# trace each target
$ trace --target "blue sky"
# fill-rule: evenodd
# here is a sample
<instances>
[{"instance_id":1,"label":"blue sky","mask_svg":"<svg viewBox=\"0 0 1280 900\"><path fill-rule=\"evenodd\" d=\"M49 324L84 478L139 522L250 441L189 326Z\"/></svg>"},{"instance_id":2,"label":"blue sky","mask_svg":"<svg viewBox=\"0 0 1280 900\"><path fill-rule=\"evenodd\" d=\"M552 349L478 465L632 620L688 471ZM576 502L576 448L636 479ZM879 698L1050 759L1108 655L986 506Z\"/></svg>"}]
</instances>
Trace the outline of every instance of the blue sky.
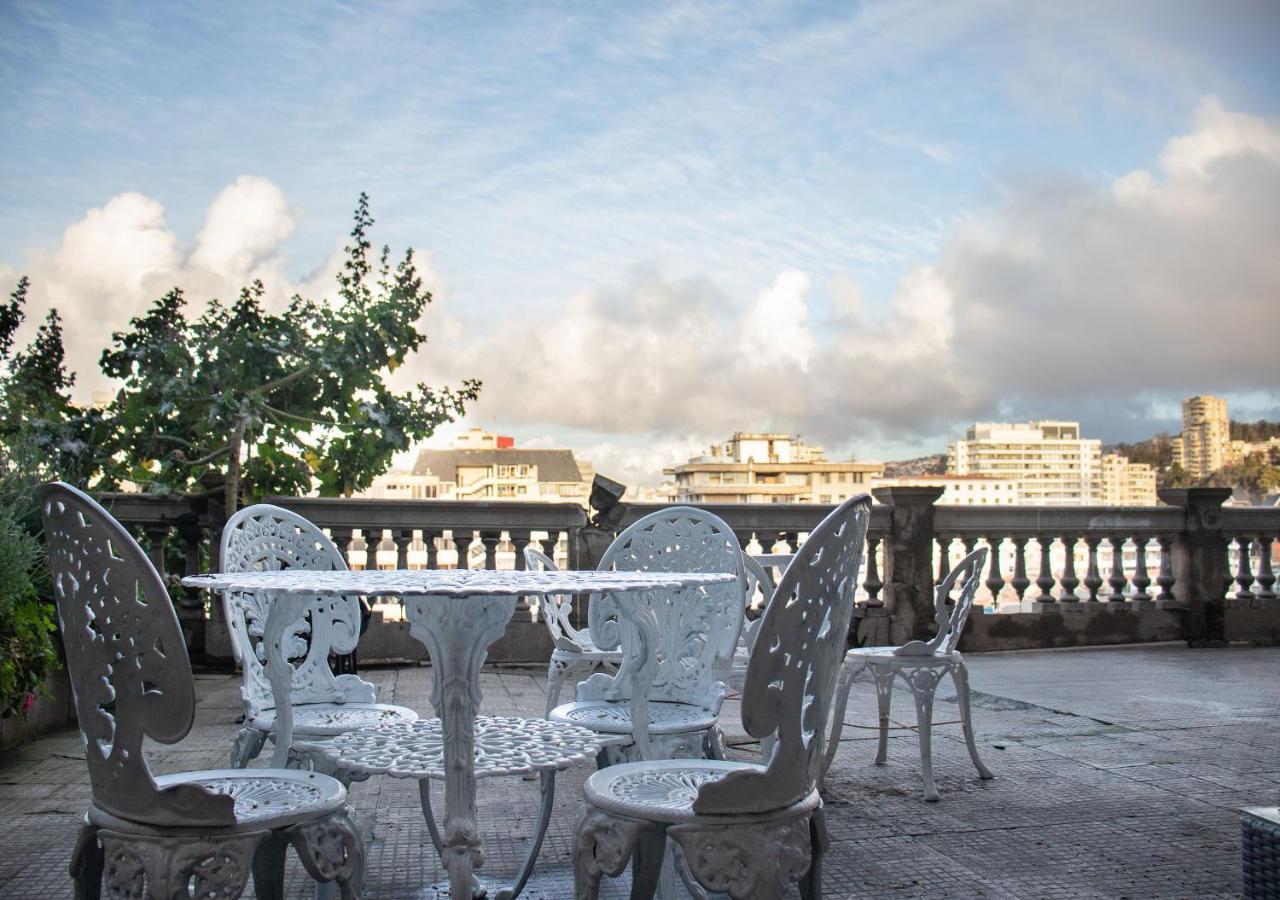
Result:
<instances>
[{"instance_id":1,"label":"blue sky","mask_svg":"<svg viewBox=\"0 0 1280 900\"><path fill-rule=\"evenodd\" d=\"M487 383L472 420L538 443L571 444L632 481L737 427L796 429L835 452L879 459L936 450L974 418L1039 415L1077 418L1103 440L1131 439L1166 427L1182 393L1225 392L1239 415L1280 415L1275 339L1280 277L1265 261L1280 239L1264 201L1279 195L1280 7L1271 3L960 3L358 4L4 4L0 9L0 93L7 129L0 160L0 275L32 274L36 306L55 302L70 319L92 310L93 327L67 330L87 390L105 319L116 328L170 282L225 296L247 275L321 294L358 192L371 193L379 241L421 252L440 300L423 324L433 340L413 373L440 382L478 375ZM1233 353L1198 351L1224 312L1245 318Z\"/></svg>"}]
</instances>

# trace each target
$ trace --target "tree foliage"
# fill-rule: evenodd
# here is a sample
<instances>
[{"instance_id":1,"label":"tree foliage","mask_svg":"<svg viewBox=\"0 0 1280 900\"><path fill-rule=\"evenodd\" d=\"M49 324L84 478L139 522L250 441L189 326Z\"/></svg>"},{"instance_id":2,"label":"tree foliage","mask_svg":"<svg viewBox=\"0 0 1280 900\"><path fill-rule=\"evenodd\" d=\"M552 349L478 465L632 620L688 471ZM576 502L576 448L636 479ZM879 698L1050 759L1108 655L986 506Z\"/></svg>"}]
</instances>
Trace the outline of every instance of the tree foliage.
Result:
<instances>
[{"instance_id":1,"label":"tree foliage","mask_svg":"<svg viewBox=\"0 0 1280 900\"><path fill-rule=\"evenodd\" d=\"M74 378L64 368L59 319L52 311L29 350L14 355L4 394L6 421L20 421L36 442L65 457L54 460L60 472L73 463L88 474L74 480L107 489L128 480L148 491L196 496L221 491L228 513L240 503L269 494L308 493L315 485L325 495L346 495L363 488L390 465L393 456L460 414L480 390L477 380L438 390L423 384L397 392L386 379L427 341L417 324L430 300L410 249L394 265L387 246L374 259L369 234L373 223L366 194L360 195L334 302L318 302L295 295L280 313L269 311L262 283L249 284L232 303L213 299L199 316L191 316L182 290L172 289L112 337L100 360L101 370L121 385L113 401L103 410L83 410L71 404L68 393ZM20 320L28 282L24 277L7 307L0 308L0 348L8 352Z\"/></svg>"}]
</instances>

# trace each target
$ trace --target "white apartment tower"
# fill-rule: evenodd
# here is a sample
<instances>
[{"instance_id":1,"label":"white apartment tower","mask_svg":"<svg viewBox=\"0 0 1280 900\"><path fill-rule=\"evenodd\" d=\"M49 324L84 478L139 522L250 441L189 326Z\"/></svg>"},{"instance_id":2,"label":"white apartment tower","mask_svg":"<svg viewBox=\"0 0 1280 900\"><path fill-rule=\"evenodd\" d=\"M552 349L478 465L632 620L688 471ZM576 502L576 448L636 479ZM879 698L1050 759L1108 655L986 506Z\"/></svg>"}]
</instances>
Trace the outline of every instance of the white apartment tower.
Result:
<instances>
[{"instance_id":1,"label":"white apartment tower","mask_svg":"<svg viewBox=\"0 0 1280 900\"><path fill-rule=\"evenodd\" d=\"M1203 394L1185 399L1182 404L1182 432L1179 447L1179 462L1184 470L1194 479L1202 479L1229 464L1231 451L1230 426L1226 399Z\"/></svg>"},{"instance_id":2,"label":"white apartment tower","mask_svg":"<svg viewBox=\"0 0 1280 900\"><path fill-rule=\"evenodd\" d=\"M951 443L948 448L948 471L960 475L977 475L1016 482L1019 503L1027 505L1078 505L1099 503L1102 495L1101 440L1080 438L1079 422L1042 420L1025 423L977 423L967 431L965 438Z\"/></svg>"}]
</instances>

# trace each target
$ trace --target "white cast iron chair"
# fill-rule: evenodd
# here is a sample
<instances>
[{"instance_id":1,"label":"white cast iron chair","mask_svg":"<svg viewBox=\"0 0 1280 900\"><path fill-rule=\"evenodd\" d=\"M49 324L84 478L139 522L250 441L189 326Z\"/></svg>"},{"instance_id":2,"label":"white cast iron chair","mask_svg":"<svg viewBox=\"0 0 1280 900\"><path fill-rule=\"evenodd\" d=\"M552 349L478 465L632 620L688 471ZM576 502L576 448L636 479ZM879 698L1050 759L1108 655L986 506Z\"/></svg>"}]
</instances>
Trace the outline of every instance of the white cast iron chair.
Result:
<instances>
[{"instance_id":1,"label":"white cast iron chair","mask_svg":"<svg viewBox=\"0 0 1280 900\"><path fill-rule=\"evenodd\" d=\"M549 715L558 704L562 688L566 680L573 685L599 667L613 673L622 662L621 649L601 650L592 643L589 630L575 628L571 621L572 597L568 595L539 595L539 611L546 624L553 642L553 650L548 667L545 715ZM557 571L556 565L548 556L533 547L525 547L526 569L533 571Z\"/></svg>"},{"instance_id":2,"label":"white cast iron chair","mask_svg":"<svg viewBox=\"0 0 1280 900\"><path fill-rule=\"evenodd\" d=\"M410 724L419 718L413 709L377 703L375 686L353 674L333 675L328 655L353 652L359 639L360 609L357 597L317 597L310 603L307 615L286 629L284 645L294 670L291 682L294 738L334 736L353 729L385 724ZM347 569L344 558L329 538L307 518L273 505L259 504L239 510L225 524L221 544L221 564L224 572L269 571L297 568L326 571ZM275 700L264 662L263 632L271 597L253 593L223 592L223 604L235 658L243 670L242 698L245 704L245 723L234 742L230 764L241 769L259 754L269 734L274 740Z\"/></svg>"},{"instance_id":3,"label":"white cast iron chair","mask_svg":"<svg viewBox=\"0 0 1280 900\"><path fill-rule=\"evenodd\" d=\"M744 553L742 558L746 587L744 595L744 617L737 644L731 664L720 676L730 691L741 692L745 682L745 675L755 631L760 621L759 617L753 618L747 614L756 598L758 592L763 598L763 603L767 603L774 593L776 585L768 570L753 557Z\"/></svg>"},{"instance_id":4,"label":"white cast iron chair","mask_svg":"<svg viewBox=\"0 0 1280 900\"><path fill-rule=\"evenodd\" d=\"M584 726L601 733L632 735L633 742L606 748L602 762L606 764L643 757L646 752L659 757L704 756L723 757L723 739L715 722L725 696L725 686L717 676L730 666L743 620L745 582L740 547L732 529L719 517L691 506L674 506L651 513L625 529L606 550L599 565L601 571L736 572L739 580L696 589L702 595L697 603L689 603L666 592L635 593L621 600L607 594L593 596L587 611L593 644L601 650L622 650L624 657L617 674L597 673L577 685L577 701L556 706L548 716L554 720ZM647 652L636 625L621 614L618 604L627 603L651 624L657 644ZM642 694L634 681L638 672L652 668L654 673L648 691ZM646 720L633 721L633 699L645 699Z\"/></svg>"},{"instance_id":5,"label":"white cast iron chair","mask_svg":"<svg viewBox=\"0 0 1280 900\"><path fill-rule=\"evenodd\" d=\"M911 690L915 701L925 801L936 802L939 797L932 775L931 756L931 730L934 695L943 676L950 673L956 688L963 733L971 759L983 781L994 777L979 757L973 733L968 675L963 658L956 647L971 609L988 553L985 547L971 553L937 585L935 592L937 634L928 642L914 640L900 647L865 647L848 650L841 672L824 769L829 767L838 745L849 694L854 678L863 667L869 668L876 685L879 721L879 741L875 764L883 764L887 758L889 716L894 680L900 677ZM959 595L951 609L948 602L957 583L961 586Z\"/></svg>"},{"instance_id":6,"label":"white cast iron chair","mask_svg":"<svg viewBox=\"0 0 1280 900\"><path fill-rule=\"evenodd\" d=\"M632 859L632 898L652 896L658 884L667 837L679 844L692 876L706 890L727 892L733 900L781 898L788 882L799 879L802 898L821 897L821 859L827 840L818 785L828 704L845 648L870 513L871 499L863 494L842 504L816 527L781 580L761 619L748 668L742 704L742 723L748 734L761 739L777 736L767 766L718 760L667 760L627 763L599 770L586 781L584 802L575 832L575 887L578 900L597 898L602 875L618 876Z\"/></svg>"},{"instance_id":7,"label":"white cast iron chair","mask_svg":"<svg viewBox=\"0 0 1280 900\"><path fill-rule=\"evenodd\" d=\"M200 771L152 777L143 754L143 735L168 745L182 740L193 725L195 701L194 683L183 638L171 600L158 573L126 530L90 497L68 485L54 482L42 491L42 509L55 594L93 798L72 855L71 868L76 900L100 897L104 878L107 896L117 898L239 897L252 869L258 898L283 898L284 853L292 843L308 873L318 881L336 881L345 900L359 897L363 875L363 846L348 814L346 790L336 779L317 773L278 769Z\"/></svg>"}]
</instances>

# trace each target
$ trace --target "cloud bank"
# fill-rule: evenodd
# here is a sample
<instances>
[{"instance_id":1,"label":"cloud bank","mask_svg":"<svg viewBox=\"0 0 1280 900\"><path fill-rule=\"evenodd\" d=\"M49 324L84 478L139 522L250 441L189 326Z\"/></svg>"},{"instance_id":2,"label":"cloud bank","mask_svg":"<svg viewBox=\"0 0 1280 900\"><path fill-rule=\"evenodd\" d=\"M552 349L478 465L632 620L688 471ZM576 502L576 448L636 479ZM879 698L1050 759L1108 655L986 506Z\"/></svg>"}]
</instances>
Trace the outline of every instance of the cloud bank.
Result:
<instances>
[{"instance_id":1,"label":"cloud bank","mask_svg":"<svg viewBox=\"0 0 1280 900\"><path fill-rule=\"evenodd\" d=\"M432 341L403 375L440 383L475 376L486 382L476 417L500 429L609 435L593 452L627 467L650 464L642 450L684 448L744 427L795 430L832 448L934 440L979 417L1036 415L1081 417L1103 439L1131 437L1181 396L1196 392L1259 392L1280 406L1276 324L1280 315L1280 123L1226 109L1209 97L1200 104L1190 131L1170 139L1151 167L1096 182L1057 172L1009 175L996 194L945 234L935 260L903 275L888 302L869 304L859 284L844 275L820 284L800 267L781 270L749 297L729 296L714 277L667 277L656 260L621 259L614 283L591 286L549 306L505 302L501 316L433 306L424 320ZM332 282L336 256L293 281L281 250L299 218L276 185L264 178L243 176L215 197L189 251L180 246L158 201L135 193L120 194L67 228L59 247L31 253L25 272L33 277L32 321L56 304L66 316L70 358L85 380L107 335L174 283L189 289L193 300L230 296L251 278L262 278L277 303L296 290L318 297Z\"/></svg>"}]
</instances>

